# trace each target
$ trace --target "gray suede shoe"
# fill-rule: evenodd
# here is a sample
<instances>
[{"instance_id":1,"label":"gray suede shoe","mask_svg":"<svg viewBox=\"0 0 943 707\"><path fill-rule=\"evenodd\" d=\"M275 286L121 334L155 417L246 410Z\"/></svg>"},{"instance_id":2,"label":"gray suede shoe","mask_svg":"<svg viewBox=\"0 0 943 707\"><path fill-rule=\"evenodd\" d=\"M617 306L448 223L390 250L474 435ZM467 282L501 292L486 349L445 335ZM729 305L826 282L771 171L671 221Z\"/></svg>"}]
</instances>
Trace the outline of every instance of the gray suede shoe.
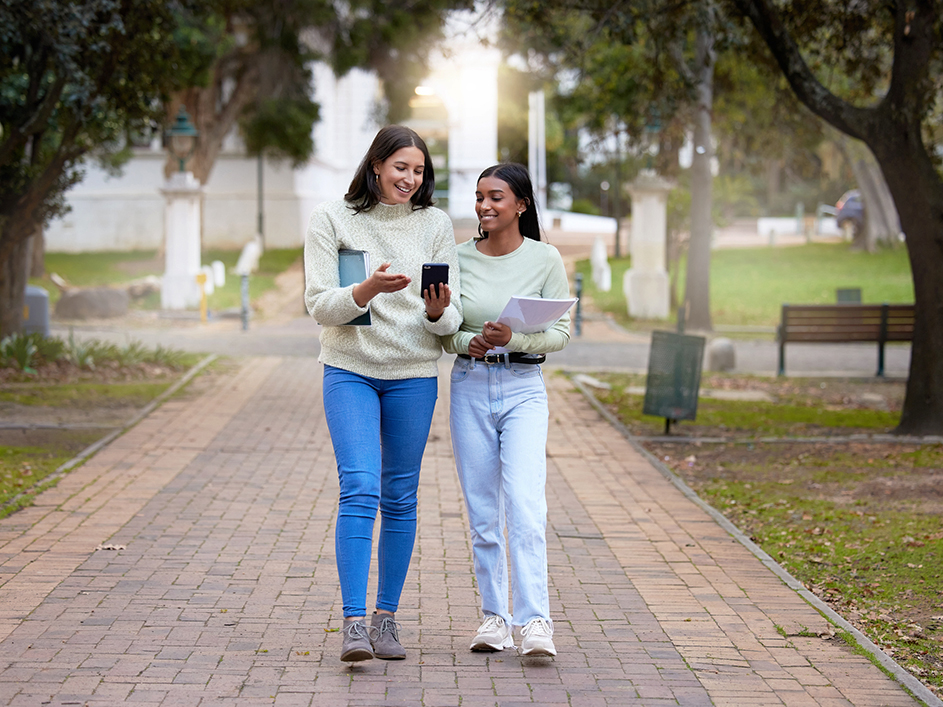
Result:
<instances>
[{"instance_id":1,"label":"gray suede shoe","mask_svg":"<svg viewBox=\"0 0 943 707\"><path fill-rule=\"evenodd\" d=\"M370 637L372 629L367 627L363 620L350 621L345 619L342 631L343 642L340 660L344 662L354 662L368 660L374 658Z\"/></svg>"},{"instance_id":2,"label":"gray suede shoe","mask_svg":"<svg viewBox=\"0 0 943 707\"><path fill-rule=\"evenodd\" d=\"M406 651L400 643L398 637L399 624L395 621L393 615L385 614L379 614L375 612L371 618L371 638L375 657L386 660L403 660L406 656Z\"/></svg>"}]
</instances>

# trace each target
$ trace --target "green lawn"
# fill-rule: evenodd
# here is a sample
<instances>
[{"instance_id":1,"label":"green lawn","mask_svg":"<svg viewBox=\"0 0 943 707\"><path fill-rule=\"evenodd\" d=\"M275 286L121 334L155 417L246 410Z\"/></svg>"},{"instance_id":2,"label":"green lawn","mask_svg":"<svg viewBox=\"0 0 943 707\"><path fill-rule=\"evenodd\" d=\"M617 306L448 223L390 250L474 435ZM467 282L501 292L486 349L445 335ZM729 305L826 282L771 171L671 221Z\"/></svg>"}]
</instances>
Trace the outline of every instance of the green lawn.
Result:
<instances>
[{"instance_id":1,"label":"green lawn","mask_svg":"<svg viewBox=\"0 0 943 707\"><path fill-rule=\"evenodd\" d=\"M863 303L912 303L914 295L909 262L905 248L882 250L873 254L851 251L847 244L810 244L805 246L714 250L711 261L711 311L714 325L774 326L779 322L781 304L823 304L836 302L836 288L861 288ZM609 293L598 293L593 286L589 261L580 261L577 270L583 274L584 291L592 297L597 308L614 314L619 321L629 323L622 287L623 274L631 262L628 258L610 260L613 287ZM683 297L685 264L682 260L678 288L678 298Z\"/></svg>"},{"instance_id":2,"label":"green lawn","mask_svg":"<svg viewBox=\"0 0 943 707\"><path fill-rule=\"evenodd\" d=\"M45 257L46 278L32 278L29 283L46 288L50 296L50 306L54 306L59 297L59 292L48 277L54 272L72 285L80 287L117 286L150 275L160 276L163 271L163 262L155 251L135 251L131 252L108 252L75 254L67 253L47 253ZM290 249L273 249L265 251L260 260L259 270L249 278L249 299L254 299L275 286L275 276L282 272L302 257L303 249L299 247ZM208 307L212 311L241 307L241 285L240 278L230 273L241 253L237 250L212 250L203 252L201 259L204 265L219 260L225 264L227 274L225 287L216 289L208 299ZM159 297L153 294L133 306L149 309L159 309Z\"/></svg>"}]
</instances>

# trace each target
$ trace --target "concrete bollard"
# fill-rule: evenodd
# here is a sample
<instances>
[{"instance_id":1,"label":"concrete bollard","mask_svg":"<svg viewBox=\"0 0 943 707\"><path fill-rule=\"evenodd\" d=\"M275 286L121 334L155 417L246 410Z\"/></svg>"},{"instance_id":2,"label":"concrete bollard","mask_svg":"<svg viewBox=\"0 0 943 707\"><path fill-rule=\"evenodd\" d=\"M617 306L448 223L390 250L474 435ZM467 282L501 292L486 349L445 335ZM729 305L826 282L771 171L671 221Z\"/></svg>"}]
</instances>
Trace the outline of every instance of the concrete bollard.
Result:
<instances>
[{"instance_id":1,"label":"concrete bollard","mask_svg":"<svg viewBox=\"0 0 943 707\"><path fill-rule=\"evenodd\" d=\"M730 339L721 337L713 339L709 344L707 351L707 367L709 371L724 372L728 372L734 370L736 366L735 359L735 349L733 343Z\"/></svg>"}]
</instances>

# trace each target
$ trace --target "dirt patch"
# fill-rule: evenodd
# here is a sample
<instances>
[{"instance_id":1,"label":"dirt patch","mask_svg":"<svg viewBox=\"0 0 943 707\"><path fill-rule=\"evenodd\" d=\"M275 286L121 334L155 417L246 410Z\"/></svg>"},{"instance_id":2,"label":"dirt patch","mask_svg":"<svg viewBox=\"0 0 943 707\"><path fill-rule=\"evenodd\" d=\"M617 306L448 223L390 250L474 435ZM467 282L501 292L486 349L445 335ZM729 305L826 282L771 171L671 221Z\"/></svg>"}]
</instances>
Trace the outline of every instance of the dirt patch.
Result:
<instances>
[{"instance_id":1,"label":"dirt patch","mask_svg":"<svg viewBox=\"0 0 943 707\"><path fill-rule=\"evenodd\" d=\"M825 381L815 379L769 378L754 376L724 376L707 374L702 378L701 388L707 390L742 391L761 391L769 395L773 400L811 406L837 407L843 409L872 409L885 411L900 410L904 400L905 384L901 381L869 379L832 379Z\"/></svg>"},{"instance_id":2,"label":"dirt patch","mask_svg":"<svg viewBox=\"0 0 943 707\"><path fill-rule=\"evenodd\" d=\"M943 469L921 464L917 453L924 445L892 443L807 443L783 441L772 443L679 444L648 442L643 445L693 487L701 487L708 481L730 481L751 484L770 483L801 490L801 496L818 501L827 501L843 507L853 506L861 512L895 511L937 516L943 524Z\"/></svg>"}]
</instances>

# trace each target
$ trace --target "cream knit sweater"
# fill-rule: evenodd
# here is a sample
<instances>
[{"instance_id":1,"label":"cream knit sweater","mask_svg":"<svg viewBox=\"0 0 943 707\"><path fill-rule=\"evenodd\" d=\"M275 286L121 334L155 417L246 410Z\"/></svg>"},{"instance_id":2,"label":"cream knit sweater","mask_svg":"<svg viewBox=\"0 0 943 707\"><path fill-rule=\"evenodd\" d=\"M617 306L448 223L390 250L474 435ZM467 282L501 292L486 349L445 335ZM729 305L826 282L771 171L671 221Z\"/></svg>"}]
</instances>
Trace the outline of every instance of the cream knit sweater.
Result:
<instances>
[{"instance_id":1,"label":"cream knit sweater","mask_svg":"<svg viewBox=\"0 0 943 707\"><path fill-rule=\"evenodd\" d=\"M414 211L411 204L393 205L377 204L372 210L355 214L346 201L338 200L319 204L311 216L305 240L305 302L309 313L322 325L320 362L369 377L389 380L437 376L437 362L442 353L439 337L456 332L462 322L457 255L452 224L445 212L433 207ZM354 286L339 287L338 250L345 248L368 251L371 270L386 262L393 263L387 272L407 274L413 280L405 290L393 293L380 293L369 302L372 324L368 326L344 325L367 310L356 305L352 293ZM450 267L451 304L435 323L428 320L420 291L421 265L427 262L446 262Z\"/></svg>"}]
</instances>

